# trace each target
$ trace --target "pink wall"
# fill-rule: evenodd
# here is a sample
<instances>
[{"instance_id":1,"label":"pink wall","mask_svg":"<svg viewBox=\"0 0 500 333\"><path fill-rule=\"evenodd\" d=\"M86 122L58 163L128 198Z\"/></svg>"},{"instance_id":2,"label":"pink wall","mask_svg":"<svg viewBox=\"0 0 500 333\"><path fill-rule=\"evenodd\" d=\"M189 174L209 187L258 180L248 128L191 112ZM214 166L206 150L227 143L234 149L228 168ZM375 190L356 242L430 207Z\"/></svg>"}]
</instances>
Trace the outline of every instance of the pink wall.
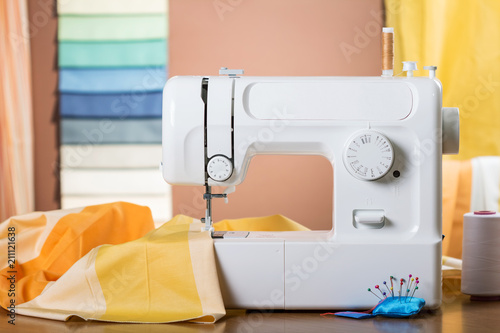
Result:
<instances>
[{"instance_id":1,"label":"pink wall","mask_svg":"<svg viewBox=\"0 0 500 333\"><path fill-rule=\"evenodd\" d=\"M218 70L221 66L245 69L245 76L260 76L279 75L286 76L355 76L380 74L380 34L383 14L382 1L368 0L170 0L170 75L218 75ZM246 180L231 194L227 206L221 199L214 202L214 219L219 219L282 214L313 229L330 229L332 214L332 168L326 159L316 156L258 156L252 160ZM204 203L201 197L203 188L178 186L173 189L174 214L184 213L198 218L204 216Z\"/></svg>"}]
</instances>

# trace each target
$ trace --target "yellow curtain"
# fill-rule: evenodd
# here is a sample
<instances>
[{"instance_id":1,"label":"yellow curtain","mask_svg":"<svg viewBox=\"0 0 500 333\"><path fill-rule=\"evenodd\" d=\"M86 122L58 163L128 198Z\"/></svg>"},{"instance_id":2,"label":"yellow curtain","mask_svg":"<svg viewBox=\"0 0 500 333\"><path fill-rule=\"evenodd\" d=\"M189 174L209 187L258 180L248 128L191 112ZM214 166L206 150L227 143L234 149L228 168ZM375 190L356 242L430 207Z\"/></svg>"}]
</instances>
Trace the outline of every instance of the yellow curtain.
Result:
<instances>
[{"instance_id":1,"label":"yellow curtain","mask_svg":"<svg viewBox=\"0 0 500 333\"><path fill-rule=\"evenodd\" d=\"M418 61L419 72L415 75L428 75L422 68L427 65L438 65L437 77L443 82L443 106L460 108L461 133L460 153L457 158L462 160L484 155L500 155L500 0L490 0L458 1L453 0L385 0L386 10L386 26L395 27L395 74L402 71L401 61Z\"/></svg>"},{"instance_id":2,"label":"yellow curtain","mask_svg":"<svg viewBox=\"0 0 500 333\"><path fill-rule=\"evenodd\" d=\"M32 211L34 206L33 185L32 114L29 39L27 13L27 5L25 0L14 1L0 1L0 222L10 216L26 213Z\"/></svg>"}]
</instances>

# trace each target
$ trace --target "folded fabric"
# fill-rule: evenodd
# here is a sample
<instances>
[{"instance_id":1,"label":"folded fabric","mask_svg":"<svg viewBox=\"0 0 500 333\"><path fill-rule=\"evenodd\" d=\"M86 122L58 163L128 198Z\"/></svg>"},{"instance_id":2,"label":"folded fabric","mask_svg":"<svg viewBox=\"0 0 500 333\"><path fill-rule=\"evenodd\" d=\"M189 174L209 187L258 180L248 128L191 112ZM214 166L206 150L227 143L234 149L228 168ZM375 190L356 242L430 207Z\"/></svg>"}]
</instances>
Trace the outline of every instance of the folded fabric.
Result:
<instances>
[{"instance_id":1,"label":"folded fabric","mask_svg":"<svg viewBox=\"0 0 500 333\"><path fill-rule=\"evenodd\" d=\"M7 235L9 228L16 227L17 250L18 254L16 267L4 267L0 273L0 304L6 309L10 302L7 291L10 285L7 277L14 273L16 281L16 310L17 314L60 320L66 320L73 316L94 320L126 322L164 322L189 321L205 323L213 323L225 314L217 273L213 243L210 233L203 230L203 224L189 217L179 215L157 229L153 229L151 214L148 208L126 203L114 203L83 208L31 214L12 218L0 224L0 261L7 264ZM248 227L251 232L262 223L270 225L272 230L303 230L299 224L277 215L271 217L224 221L215 224L216 231L228 226L235 230L234 224Z\"/></svg>"},{"instance_id":2,"label":"folded fabric","mask_svg":"<svg viewBox=\"0 0 500 333\"><path fill-rule=\"evenodd\" d=\"M157 167L149 169L98 169L62 168L60 173L61 191L62 195L116 195L120 194L125 195L160 195L168 193L169 189L169 185L163 180L160 172Z\"/></svg>"},{"instance_id":3,"label":"folded fabric","mask_svg":"<svg viewBox=\"0 0 500 333\"><path fill-rule=\"evenodd\" d=\"M490 210L495 211L499 210L500 188L500 156L484 156L471 159L473 172L472 175L471 206L470 211Z\"/></svg>"},{"instance_id":4,"label":"folded fabric","mask_svg":"<svg viewBox=\"0 0 500 333\"><path fill-rule=\"evenodd\" d=\"M156 66L164 66L167 62L167 44L165 39L158 40L115 42L83 42L63 41L59 43L58 55L59 67L133 67Z\"/></svg>"},{"instance_id":5,"label":"folded fabric","mask_svg":"<svg viewBox=\"0 0 500 333\"><path fill-rule=\"evenodd\" d=\"M104 195L99 195L95 194L89 195L61 195L61 209L71 209L77 207L81 207L99 205L120 201L148 207L150 208L155 225L155 227L160 225L168 221L172 218L172 205L171 190L166 193L160 194L139 195L141 194L126 194Z\"/></svg>"},{"instance_id":6,"label":"folded fabric","mask_svg":"<svg viewBox=\"0 0 500 333\"><path fill-rule=\"evenodd\" d=\"M461 258L462 252L463 224L463 215L470 211L472 176L472 165L470 160L463 161L447 160L443 160L443 171L442 216L442 231L445 236L443 243L443 255L449 256L457 258Z\"/></svg>"},{"instance_id":7,"label":"folded fabric","mask_svg":"<svg viewBox=\"0 0 500 333\"><path fill-rule=\"evenodd\" d=\"M97 16L83 15L60 15L58 19L58 37L59 41L97 41L140 40L161 39L167 37L167 19L165 14L138 14L134 15L101 15Z\"/></svg>"},{"instance_id":8,"label":"folded fabric","mask_svg":"<svg viewBox=\"0 0 500 333\"><path fill-rule=\"evenodd\" d=\"M166 13L168 10L168 0L108 0L104 1L100 0L58 0L57 5L58 13L60 14L124 14L147 13Z\"/></svg>"},{"instance_id":9,"label":"folded fabric","mask_svg":"<svg viewBox=\"0 0 500 333\"><path fill-rule=\"evenodd\" d=\"M137 92L110 94L86 94L64 93L60 94L60 116L67 118L71 118L75 117L82 118L118 118L122 119L131 118L151 118L149 117L161 118L162 112L162 92L142 92L138 91Z\"/></svg>"},{"instance_id":10,"label":"folded fabric","mask_svg":"<svg viewBox=\"0 0 500 333\"><path fill-rule=\"evenodd\" d=\"M17 300L16 309L18 314L61 320L65 320L72 316L95 320L127 322L171 322L189 320L194 322L213 323L225 314L217 276L212 240L208 232L202 232L202 224L184 216L178 216L158 229L153 230L149 208L121 203L88 207L80 213L64 214L48 236L61 245L54 248L52 243L44 242L44 248L52 252L45 252L30 262L19 262L16 268L17 293L28 296ZM86 245L82 251L81 246L91 243L96 245L95 235L113 238L127 236L136 239L119 245L102 245L88 251ZM40 274L45 267L33 263L46 263L49 259L55 262L74 263L71 267L66 267L65 273L49 271L45 274ZM6 308L9 301L7 294L8 284L7 269L2 270L1 295L2 306ZM132 221L136 228L149 229L149 233L144 236L144 232L127 233L129 223L118 223L122 220ZM43 287L32 290L26 281L33 280ZM2 225L17 226L12 219ZM89 209L102 213L89 216ZM96 237L103 244L109 242L101 237ZM67 230L61 229L56 233L56 228L65 226ZM75 233L79 237L75 243ZM19 229L18 236L24 231Z\"/></svg>"},{"instance_id":11,"label":"folded fabric","mask_svg":"<svg viewBox=\"0 0 500 333\"><path fill-rule=\"evenodd\" d=\"M491 210L496 211L500 209L500 156L481 156L470 160L458 161L445 159L443 162L443 233L445 237L443 241L443 254L447 256L458 258L462 258L463 218L464 214L472 211L485 210Z\"/></svg>"},{"instance_id":12,"label":"folded fabric","mask_svg":"<svg viewBox=\"0 0 500 333\"><path fill-rule=\"evenodd\" d=\"M127 119L123 120L119 119L62 119L60 123L61 133L61 144L129 144L160 144L162 127L161 119Z\"/></svg>"},{"instance_id":13,"label":"folded fabric","mask_svg":"<svg viewBox=\"0 0 500 333\"><path fill-rule=\"evenodd\" d=\"M62 145L60 148L60 163L62 168L77 168L84 169L89 168L114 169L153 168L157 169L162 159L162 146L159 144L150 145L146 144L139 145L135 144L130 144L122 145L118 144L110 145Z\"/></svg>"},{"instance_id":14,"label":"folded fabric","mask_svg":"<svg viewBox=\"0 0 500 333\"><path fill-rule=\"evenodd\" d=\"M220 221L214 224L214 229L217 231L284 231L308 231L310 229L296 222L281 215L274 215L269 217L242 218L238 219L229 219Z\"/></svg>"},{"instance_id":15,"label":"folded fabric","mask_svg":"<svg viewBox=\"0 0 500 333\"><path fill-rule=\"evenodd\" d=\"M82 68L61 68L59 71L59 91L63 93L104 93L157 92L162 91L166 82L167 74L166 67L162 66L150 66L152 67L134 68L102 68L98 69Z\"/></svg>"},{"instance_id":16,"label":"folded fabric","mask_svg":"<svg viewBox=\"0 0 500 333\"><path fill-rule=\"evenodd\" d=\"M33 213L23 216L12 217L0 224L0 242L1 246L0 259L2 270L0 274L0 300L2 307L6 308L9 301L7 293L10 284L6 277L12 274L16 274L16 305L27 302L38 296L48 286L58 279L78 260L85 255L95 247L104 244L118 244L136 239L143 236L154 228L153 222L149 208L125 203L112 204L61 211L56 211L41 213ZM7 235L10 228L15 228L16 264L12 267L7 267ZM13 271L17 273L7 273Z\"/></svg>"}]
</instances>

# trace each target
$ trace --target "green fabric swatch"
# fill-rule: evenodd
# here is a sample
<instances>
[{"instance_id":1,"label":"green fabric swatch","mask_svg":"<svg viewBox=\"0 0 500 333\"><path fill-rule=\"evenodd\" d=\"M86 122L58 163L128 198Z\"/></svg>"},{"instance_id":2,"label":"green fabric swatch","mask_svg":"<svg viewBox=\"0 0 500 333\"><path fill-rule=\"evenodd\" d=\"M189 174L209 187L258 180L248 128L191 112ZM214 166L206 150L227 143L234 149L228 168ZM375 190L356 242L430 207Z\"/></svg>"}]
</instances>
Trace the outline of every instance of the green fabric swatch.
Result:
<instances>
[{"instance_id":1,"label":"green fabric swatch","mask_svg":"<svg viewBox=\"0 0 500 333\"><path fill-rule=\"evenodd\" d=\"M140 40L159 39L166 38L168 34L167 31L168 28L166 16L161 14L149 14L144 15L101 15L97 16L87 15L65 15L59 16L58 25L58 39L61 41L121 41Z\"/></svg>"},{"instance_id":2,"label":"green fabric swatch","mask_svg":"<svg viewBox=\"0 0 500 333\"><path fill-rule=\"evenodd\" d=\"M167 44L164 38L159 40L139 41L117 42L75 42L63 41L59 43L59 50L58 57L59 67L129 67L152 66L163 66L166 64L168 55L167 50Z\"/></svg>"}]
</instances>

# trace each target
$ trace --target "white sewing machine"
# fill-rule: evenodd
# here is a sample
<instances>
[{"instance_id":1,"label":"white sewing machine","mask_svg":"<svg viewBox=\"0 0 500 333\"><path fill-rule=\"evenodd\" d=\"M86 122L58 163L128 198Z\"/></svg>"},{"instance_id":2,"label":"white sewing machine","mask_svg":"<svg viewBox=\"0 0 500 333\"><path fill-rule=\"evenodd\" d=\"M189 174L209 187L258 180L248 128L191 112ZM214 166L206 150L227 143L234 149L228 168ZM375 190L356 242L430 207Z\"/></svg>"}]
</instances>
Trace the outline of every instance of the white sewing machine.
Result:
<instances>
[{"instance_id":1,"label":"white sewing machine","mask_svg":"<svg viewBox=\"0 0 500 333\"><path fill-rule=\"evenodd\" d=\"M227 195L211 193L211 185L235 186L243 181L251 159L255 154L315 154L324 156L332 163L334 172L334 196L333 229L326 231L294 232L256 232L216 233L214 239L219 276L225 305L229 308L304 309L342 309L371 308L377 301L366 289L384 281L390 282L389 276L408 279L408 273L421 278L416 296L424 298L429 308L439 307L441 300L441 153L458 153L458 108L442 108L442 85L434 76L435 67L429 67L429 77L279 77L243 77L240 72L223 69L221 73L229 76L207 77L174 77L167 82L164 92L163 111L163 178L172 185L197 185L206 187L207 212L205 219L206 229L212 231L210 199ZM395 291L399 289L398 281L394 281Z\"/></svg>"}]
</instances>

